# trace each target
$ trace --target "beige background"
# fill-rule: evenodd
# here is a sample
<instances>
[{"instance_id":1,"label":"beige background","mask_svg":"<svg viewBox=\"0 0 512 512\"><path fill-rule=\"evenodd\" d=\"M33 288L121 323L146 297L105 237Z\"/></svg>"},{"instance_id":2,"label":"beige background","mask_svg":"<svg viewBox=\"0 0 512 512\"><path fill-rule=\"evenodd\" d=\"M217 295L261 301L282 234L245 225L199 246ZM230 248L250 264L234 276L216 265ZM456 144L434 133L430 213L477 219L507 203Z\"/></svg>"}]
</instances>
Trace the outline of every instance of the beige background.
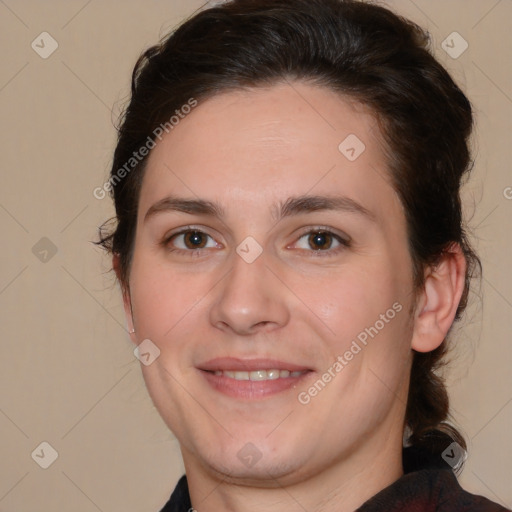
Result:
<instances>
[{"instance_id":1,"label":"beige background","mask_svg":"<svg viewBox=\"0 0 512 512\"><path fill-rule=\"evenodd\" d=\"M139 53L203 3L196 0L109 1L0 0L0 33L2 48L0 72L1 164L0 217L2 240L0 267L0 328L1 332L0 387L0 512L71 511L80 512L155 511L166 501L182 470L177 442L168 431L148 398L125 326L120 295L108 270L110 260L89 242L96 238L96 227L113 212L109 199L95 200L92 190L104 183L116 139L112 123L128 93L130 72ZM512 507L512 401L511 356L512 280L510 276L512 200L511 148L512 90L512 0L392 0L387 4L429 29L437 54L472 98L478 122L475 143L476 166L472 182L464 192L485 271L481 291L484 303L474 294L471 315L458 334L458 348L449 378L455 416L468 438L471 453L461 480L466 488ZM60 46L48 59L42 59L31 47L31 42L43 31L49 32ZM455 30L470 44L461 56L453 60L441 47L441 42ZM58 459L47 469L40 468L30 455L44 440L58 452ZM42 252L49 244L40 238L47 237L57 249L56 254Z\"/></svg>"}]
</instances>

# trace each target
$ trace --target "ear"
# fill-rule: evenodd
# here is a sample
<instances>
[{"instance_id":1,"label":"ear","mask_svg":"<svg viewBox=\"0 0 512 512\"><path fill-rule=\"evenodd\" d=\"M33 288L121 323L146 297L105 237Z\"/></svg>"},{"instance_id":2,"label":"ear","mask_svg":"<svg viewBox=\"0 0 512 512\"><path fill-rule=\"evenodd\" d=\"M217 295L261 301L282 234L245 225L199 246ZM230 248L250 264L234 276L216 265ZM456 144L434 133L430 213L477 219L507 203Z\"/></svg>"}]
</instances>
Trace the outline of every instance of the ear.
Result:
<instances>
[{"instance_id":1,"label":"ear","mask_svg":"<svg viewBox=\"0 0 512 512\"><path fill-rule=\"evenodd\" d=\"M118 253L114 253L112 260L112 265L115 272L118 280L121 286L122 295L125 314L127 325L127 330L131 337L133 342L135 340L134 333L134 325L130 292L128 284L123 283L121 278L120 263L120 257Z\"/></svg>"},{"instance_id":2,"label":"ear","mask_svg":"<svg viewBox=\"0 0 512 512\"><path fill-rule=\"evenodd\" d=\"M459 244L452 244L443 254L439 264L434 268L428 269L423 289L420 294L416 308L411 348L419 352L430 352L439 347L444 340L454 320L465 284L466 260Z\"/></svg>"}]
</instances>

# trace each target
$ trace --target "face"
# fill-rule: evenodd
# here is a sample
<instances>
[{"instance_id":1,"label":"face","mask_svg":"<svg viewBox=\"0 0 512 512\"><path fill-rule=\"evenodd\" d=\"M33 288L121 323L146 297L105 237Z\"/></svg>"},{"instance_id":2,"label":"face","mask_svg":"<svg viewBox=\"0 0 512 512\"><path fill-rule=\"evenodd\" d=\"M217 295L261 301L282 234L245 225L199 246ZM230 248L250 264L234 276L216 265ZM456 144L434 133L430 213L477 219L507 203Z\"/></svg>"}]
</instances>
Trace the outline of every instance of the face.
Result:
<instances>
[{"instance_id":1,"label":"face","mask_svg":"<svg viewBox=\"0 0 512 512\"><path fill-rule=\"evenodd\" d=\"M148 390L162 417L179 440L187 469L194 466L236 479L268 481L269 475L290 483L318 473L324 469L351 459L368 460L391 439L401 443L411 352L412 269L403 210L389 179L379 129L373 117L361 107L326 89L300 82L219 95L200 104L151 151L141 190L134 252L129 281L136 344L148 338L161 353L151 364L141 366Z\"/></svg>"}]
</instances>

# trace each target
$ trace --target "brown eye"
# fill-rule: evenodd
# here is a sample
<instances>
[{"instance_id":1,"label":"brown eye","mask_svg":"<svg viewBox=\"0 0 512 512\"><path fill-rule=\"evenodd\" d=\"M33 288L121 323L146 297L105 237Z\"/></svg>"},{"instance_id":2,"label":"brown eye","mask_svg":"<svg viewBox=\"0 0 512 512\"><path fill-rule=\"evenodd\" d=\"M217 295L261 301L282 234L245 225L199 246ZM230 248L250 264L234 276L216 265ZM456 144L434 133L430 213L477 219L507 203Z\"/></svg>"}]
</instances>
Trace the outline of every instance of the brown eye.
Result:
<instances>
[{"instance_id":1,"label":"brown eye","mask_svg":"<svg viewBox=\"0 0 512 512\"><path fill-rule=\"evenodd\" d=\"M325 232L318 232L314 233L311 233L308 238L308 242L311 248L315 250L325 250L330 248L332 244L333 238L331 233Z\"/></svg>"},{"instance_id":2,"label":"brown eye","mask_svg":"<svg viewBox=\"0 0 512 512\"><path fill-rule=\"evenodd\" d=\"M196 229L186 229L167 238L163 241L163 245L168 249L175 252L180 252L184 253L187 252L191 254L199 254L198 250L205 249L219 248L219 246L211 236L204 232Z\"/></svg>"},{"instance_id":3,"label":"brown eye","mask_svg":"<svg viewBox=\"0 0 512 512\"><path fill-rule=\"evenodd\" d=\"M346 238L329 230L318 227L306 232L299 238L294 247L310 253L310 255L320 256L334 256L351 246L351 238Z\"/></svg>"},{"instance_id":4,"label":"brown eye","mask_svg":"<svg viewBox=\"0 0 512 512\"><path fill-rule=\"evenodd\" d=\"M190 249L204 248L206 244L207 240L207 235L201 232L197 231L189 231L183 234L185 246Z\"/></svg>"}]
</instances>

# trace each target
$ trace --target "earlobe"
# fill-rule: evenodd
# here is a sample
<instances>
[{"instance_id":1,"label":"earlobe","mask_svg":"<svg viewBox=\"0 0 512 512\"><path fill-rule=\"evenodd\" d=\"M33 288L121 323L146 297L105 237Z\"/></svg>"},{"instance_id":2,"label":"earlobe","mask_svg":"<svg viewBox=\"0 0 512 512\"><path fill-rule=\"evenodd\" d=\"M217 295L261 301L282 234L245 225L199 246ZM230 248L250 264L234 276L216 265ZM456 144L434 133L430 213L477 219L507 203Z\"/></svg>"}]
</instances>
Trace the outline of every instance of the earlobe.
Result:
<instances>
[{"instance_id":1,"label":"earlobe","mask_svg":"<svg viewBox=\"0 0 512 512\"><path fill-rule=\"evenodd\" d=\"M443 254L439 263L435 268L429 269L425 279L424 286L418 301L414 322L414 328L411 347L418 352L429 352L439 347L445 338L454 320L465 284L466 260L459 244L452 244Z\"/></svg>"}]
</instances>

